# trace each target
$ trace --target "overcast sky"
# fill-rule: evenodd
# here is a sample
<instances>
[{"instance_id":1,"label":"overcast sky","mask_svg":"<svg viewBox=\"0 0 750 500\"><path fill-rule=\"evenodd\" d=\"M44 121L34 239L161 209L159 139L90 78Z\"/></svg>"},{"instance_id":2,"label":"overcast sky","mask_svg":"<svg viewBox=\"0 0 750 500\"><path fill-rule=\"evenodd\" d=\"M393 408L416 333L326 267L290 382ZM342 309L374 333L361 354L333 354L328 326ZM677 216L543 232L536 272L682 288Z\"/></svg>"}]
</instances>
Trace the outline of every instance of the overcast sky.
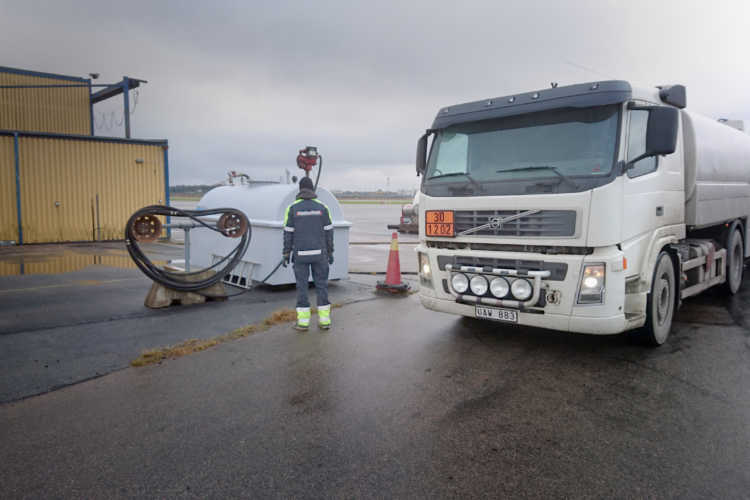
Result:
<instances>
[{"instance_id":1,"label":"overcast sky","mask_svg":"<svg viewBox=\"0 0 750 500\"><path fill-rule=\"evenodd\" d=\"M326 160L321 184L330 188L383 189L389 176L391 188L411 188L417 184L413 165L416 141L441 106L547 87L552 80L563 84L621 78L643 87L676 82L687 85L688 107L713 117L750 118L750 66L747 55L750 26L750 3L745 0L619 1L386 1L225 2L219 1L68 1L0 0L0 65L80 76L101 72L100 82L116 82L126 75L150 82L140 89L132 124L134 137L169 139L171 184L220 182L228 170L240 170L258 179L277 179L287 168L296 174L296 151L307 144L317 145ZM121 97L95 106L97 135L121 135Z\"/></svg>"}]
</instances>

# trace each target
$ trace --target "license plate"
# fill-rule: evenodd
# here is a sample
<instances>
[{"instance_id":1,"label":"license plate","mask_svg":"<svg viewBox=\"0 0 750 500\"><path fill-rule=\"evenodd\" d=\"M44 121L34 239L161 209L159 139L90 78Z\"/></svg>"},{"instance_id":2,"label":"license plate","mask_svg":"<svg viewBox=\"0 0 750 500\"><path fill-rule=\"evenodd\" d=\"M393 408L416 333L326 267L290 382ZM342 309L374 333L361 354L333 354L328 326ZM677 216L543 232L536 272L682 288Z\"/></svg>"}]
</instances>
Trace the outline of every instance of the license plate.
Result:
<instances>
[{"instance_id":1,"label":"license plate","mask_svg":"<svg viewBox=\"0 0 750 500\"><path fill-rule=\"evenodd\" d=\"M411 224L411 219L407 217L404 217L403 219L403 223L406 224Z\"/></svg>"},{"instance_id":2,"label":"license plate","mask_svg":"<svg viewBox=\"0 0 750 500\"><path fill-rule=\"evenodd\" d=\"M518 312L514 310L480 306L476 306L475 313L477 318L494 320L503 322L518 323Z\"/></svg>"},{"instance_id":3,"label":"license plate","mask_svg":"<svg viewBox=\"0 0 750 500\"><path fill-rule=\"evenodd\" d=\"M443 210L429 210L425 212L425 232L427 236L449 237L453 237L455 233L454 222L454 215L453 211Z\"/></svg>"}]
</instances>

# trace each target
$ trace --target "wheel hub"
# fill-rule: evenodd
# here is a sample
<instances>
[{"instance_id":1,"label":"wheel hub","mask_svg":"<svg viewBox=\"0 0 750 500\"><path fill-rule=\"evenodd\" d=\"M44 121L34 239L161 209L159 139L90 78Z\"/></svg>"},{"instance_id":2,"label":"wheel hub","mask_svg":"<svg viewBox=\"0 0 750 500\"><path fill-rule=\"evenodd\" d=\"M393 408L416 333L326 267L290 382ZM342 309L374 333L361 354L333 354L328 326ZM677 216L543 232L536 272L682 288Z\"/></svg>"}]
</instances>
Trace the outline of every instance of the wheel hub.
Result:
<instances>
[{"instance_id":1,"label":"wheel hub","mask_svg":"<svg viewBox=\"0 0 750 500\"><path fill-rule=\"evenodd\" d=\"M666 277L662 276L659 281L659 287L657 303L657 318L660 325L664 323L669 313L670 305L670 290L669 281Z\"/></svg>"},{"instance_id":2,"label":"wheel hub","mask_svg":"<svg viewBox=\"0 0 750 500\"><path fill-rule=\"evenodd\" d=\"M742 252L742 248L741 244L737 243L734 247L733 254L733 261L731 264L731 278L733 283L737 282L741 273L743 263L743 259L740 255Z\"/></svg>"}]
</instances>

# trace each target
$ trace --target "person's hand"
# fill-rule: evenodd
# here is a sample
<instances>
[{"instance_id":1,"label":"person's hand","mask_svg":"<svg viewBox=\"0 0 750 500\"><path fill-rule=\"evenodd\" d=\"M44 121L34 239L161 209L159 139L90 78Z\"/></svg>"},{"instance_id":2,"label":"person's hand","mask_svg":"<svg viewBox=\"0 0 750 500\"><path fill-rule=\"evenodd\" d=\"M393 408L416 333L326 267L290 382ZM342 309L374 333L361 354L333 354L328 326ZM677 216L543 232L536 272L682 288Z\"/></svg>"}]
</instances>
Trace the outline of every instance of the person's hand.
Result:
<instances>
[{"instance_id":1,"label":"person's hand","mask_svg":"<svg viewBox=\"0 0 750 500\"><path fill-rule=\"evenodd\" d=\"M329 265L332 265L334 261L334 257L333 254L329 254L328 259Z\"/></svg>"},{"instance_id":2,"label":"person's hand","mask_svg":"<svg viewBox=\"0 0 750 500\"><path fill-rule=\"evenodd\" d=\"M288 253L284 253L283 256L283 267L287 267L290 262L290 254Z\"/></svg>"}]
</instances>

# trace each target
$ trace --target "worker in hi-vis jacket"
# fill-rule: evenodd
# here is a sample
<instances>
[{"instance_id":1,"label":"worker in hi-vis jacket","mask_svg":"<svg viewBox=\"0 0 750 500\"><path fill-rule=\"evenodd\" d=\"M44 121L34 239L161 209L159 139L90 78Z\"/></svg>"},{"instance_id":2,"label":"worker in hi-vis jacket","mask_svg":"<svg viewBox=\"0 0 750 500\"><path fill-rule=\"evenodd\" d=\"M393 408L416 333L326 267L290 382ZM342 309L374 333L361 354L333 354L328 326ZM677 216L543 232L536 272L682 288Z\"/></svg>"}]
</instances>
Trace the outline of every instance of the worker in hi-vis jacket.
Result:
<instances>
[{"instance_id":1,"label":"worker in hi-vis jacket","mask_svg":"<svg viewBox=\"0 0 750 500\"><path fill-rule=\"evenodd\" d=\"M318 323L320 328L327 329L331 326L331 307L328 297L328 286L329 265L333 263L333 225L328 207L317 199L312 180L308 177L303 177L299 183L300 190L295 200L286 210L284 225L284 236L283 255L285 268L292 260L297 289L297 302L296 306L297 318L296 329L303 331L308 330L311 316L308 288L309 275L312 274L317 295Z\"/></svg>"}]
</instances>

